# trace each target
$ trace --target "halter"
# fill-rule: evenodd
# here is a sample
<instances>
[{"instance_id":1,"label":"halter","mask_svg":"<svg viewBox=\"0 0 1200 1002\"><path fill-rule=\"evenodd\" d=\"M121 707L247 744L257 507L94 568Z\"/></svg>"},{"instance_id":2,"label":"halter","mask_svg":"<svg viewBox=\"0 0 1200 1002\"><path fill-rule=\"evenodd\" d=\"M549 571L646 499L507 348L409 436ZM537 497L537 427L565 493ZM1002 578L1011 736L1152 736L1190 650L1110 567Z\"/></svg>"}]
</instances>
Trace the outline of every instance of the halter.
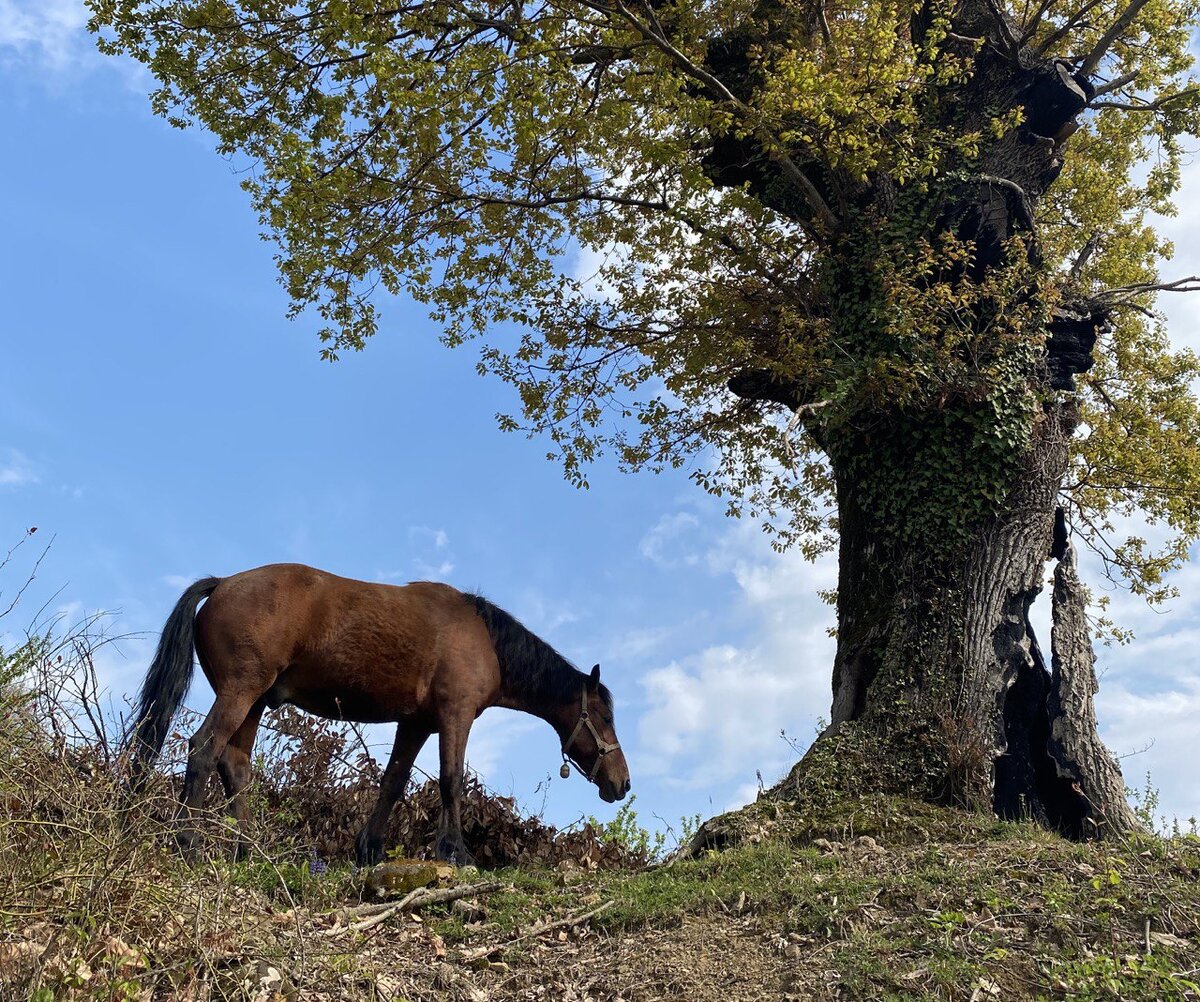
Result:
<instances>
[{"instance_id":1,"label":"halter","mask_svg":"<svg viewBox=\"0 0 1200 1002\"><path fill-rule=\"evenodd\" d=\"M568 765L573 766L592 783L604 757L620 748L619 742L608 743L604 741L590 719L587 701L588 690L585 684L581 698L581 711L579 719L571 733L561 746L564 763L561 774L565 779L569 773ZM591 734L597 746L597 755L591 771L587 773L569 757L569 751L580 731L585 727Z\"/></svg>"}]
</instances>

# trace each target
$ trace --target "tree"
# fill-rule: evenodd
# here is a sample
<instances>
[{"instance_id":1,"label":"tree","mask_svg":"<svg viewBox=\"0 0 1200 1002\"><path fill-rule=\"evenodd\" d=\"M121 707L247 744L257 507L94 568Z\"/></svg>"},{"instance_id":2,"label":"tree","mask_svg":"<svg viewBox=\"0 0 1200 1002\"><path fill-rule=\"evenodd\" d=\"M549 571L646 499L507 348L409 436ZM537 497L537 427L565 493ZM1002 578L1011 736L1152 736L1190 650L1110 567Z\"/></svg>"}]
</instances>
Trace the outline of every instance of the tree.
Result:
<instances>
[{"instance_id":1,"label":"tree","mask_svg":"<svg viewBox=\"0 0 1200 1002\"><path fill-rule=\"evenodd\" d=\"M840 561L831 724L792 780L898 790L1028 812L1076 836L1131 825L1118 771L1095 735L1091 649L1067 526L1101 554L1111 572L1154 601L1200 531L1200 415L1191 387L1200 361L1170 347L1153 305L1155 292L1196 282L1160 283L1155 265L1168 251L1147 216L1171 211L1185 137L1200 125L1200 96L1188 73L1196 0L441 0L395 4L374 0L89 0L102 48L143 61L158 79L152 107L175 123L210 129L221 152L251 165L243 184L274 240L294 317L316 309L325 357L362 347L378 326L377 290L426 302L450 345L479 339L479 368L515 385L521 411L500 424L548 435L569 479L585 485L588 464L607 452L628 469L688 466L695 481L809 554L836 544ZM1051 550L1059 556L1054 669L1046 668L1027 618ZM1116 532L1132 514L1168 528L1165 548Z\"/></svg>"}]
</instances>

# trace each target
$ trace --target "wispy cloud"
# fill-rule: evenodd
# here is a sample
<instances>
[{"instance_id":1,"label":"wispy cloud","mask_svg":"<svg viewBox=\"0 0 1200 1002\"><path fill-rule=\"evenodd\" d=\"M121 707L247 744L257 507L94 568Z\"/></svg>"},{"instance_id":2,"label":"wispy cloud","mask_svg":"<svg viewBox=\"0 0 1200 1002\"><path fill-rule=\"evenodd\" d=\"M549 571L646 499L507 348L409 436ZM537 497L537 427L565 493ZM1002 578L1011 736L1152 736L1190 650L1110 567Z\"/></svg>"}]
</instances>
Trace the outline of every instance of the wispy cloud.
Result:
<instances>
[{"instance_id":1,"label":"wispy cloud","mask_svg":"<svg viewBox=\"0 0 1200 1002\"><path fill-rule=\"evenodd\" d=\"M816 595L836 583L836 562L832 554L811 565L797 553L773 554L752 525L739 523L712 542L694 538L687 551L690 566L736 583L735 611L745 625L740 638L687 652L687 646L672 644L676 657L644 674L642 684L646 706L638 721L637 769L681 789L728 789L731 805L754 799L757 768L769 785L798 757L780 737L781 730L807 745L817 720L829 712L831 669L836 643L825 634L835 615ZM1149 609L1141 599L1124 592L1114 593L1110 613L1137 633L1128 647L1097 648L1101 685L1096 701L1103 739L1121 760L1128 785L1139 788L1147 771L1160 794L1160 812L1168 817L1200 816L1200 792L1191 763L1196 754L1196 720L1200 718L1200 662L1193 654L1200 642L1200 554L1174 577L1181 595L1164 610ZM673 527L701 533L686 520L667 517L651 529L648 558L657 561L670 554L678 567L680 551L658 546L658 540L679 542ZM1049 653L1048 599L1043 595L1035 626ZM1084 576L1094 582L1100 574L1094 560L1085 558Z\"/></svg>"},{"instance_id":2,"label":"wispy cloud","mask_svg":"<svg viewBox=\"0 0 1200 1002\"><path fill-rule=\"evenodd\" d=\"M0 0L0 62L32 63L46 69L60 72L72 66L77 66L92 55L92 44L85 31L88 13L81 0Z\"/></svg>"},{"instance_id":3,"label":"wispy cloud","mask_svg":"<svg viewBox=\"0 0 1200 1002\"><path fill-rule=\"evenodd\" d=\"M416 579L445 580L452 574L457 564L449 552L449 536L444 529L418 525L408 527L408 538L412 555L409 565L403 568L376 571L376 579L381 582L406 582Z\"/></svg>"},{"instance_id":4,"label":"wispy cloud","mask_svg":"<svg viewBox=\"0 0 1200 1002\"><path fill-rule=\"evenodd\" d=\"M143 94L153 86L153 78L146 67L129 57L113 57L100 54L86 26L90 15L82 0L0 0L0 68L15 67L21 72L21 80L56 91L72 84L100 68L117 73L132 91Z\"/></svg>"},{"instance_id":5,"label":"wispy cloud","mask_svg":"<svg viewBox=\"0 0 1200 1002\"><path fill-rule=\"evenodd\" d=\"M408 531L410 541L433 547L437 549L444 549L448 546L449 540L448 535L444 529L421 526L411 526Z\"/></svg>"},{"instance_id":6,"label":"wispy cloud","mask_svg":"<svg viewBox=\"0 0 1200 1002\"><path fill-rule=\"evenodd\" d=\"M694 513L684 511L663 515L654 526L645 533L639 544L639 551L642 557L661 567L668 568L699 564L702 554L697 539L700 520Z\"/></svg>"},{"instance_id":7,"label":"wispy cloud","mask_svg":"<svg viewBox=\"0 0 1200 1002\"><path fill-rule=\"evenodd\" d=\"M31 461L19 450L12 448L6 448L0 451L0 487L17 488L38 483L39 477Z\"/></svg>"}]
</instances>

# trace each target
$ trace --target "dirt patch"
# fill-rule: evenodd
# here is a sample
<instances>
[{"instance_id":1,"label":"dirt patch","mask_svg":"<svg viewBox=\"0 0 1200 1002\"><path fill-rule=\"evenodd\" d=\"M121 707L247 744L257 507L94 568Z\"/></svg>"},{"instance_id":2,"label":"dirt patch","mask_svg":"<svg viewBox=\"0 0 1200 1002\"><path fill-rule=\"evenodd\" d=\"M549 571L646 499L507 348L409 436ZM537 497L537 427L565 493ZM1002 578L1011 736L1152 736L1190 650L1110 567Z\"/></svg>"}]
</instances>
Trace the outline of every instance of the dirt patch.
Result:
<instances>
[{"instance_id":1,"label":"dirt patch","mask_svg":"<svg viewBox=\"0 0 1200 1002\"><path fill-rule=\"evenodd\" d=\"M439 959L443 945L426 932L411 930L379 936L358 956L372 964L387 959L376 974L356 980L360 989L369 983L383 1000L451 999L460 1002L482 1002L489 999L526 1000L556 999L571 1002L652 1002L672 998L701 1002L760 1002L764 998L813 998L812 977L806 977L802 963L786 956L787 943L765 931L756 917L733 920L711 916L685 916L673 927L614 934L585 930L521 945L503 954L505 959L475 966L458 963L452 950Z\"/></svg>"}]
</instances>

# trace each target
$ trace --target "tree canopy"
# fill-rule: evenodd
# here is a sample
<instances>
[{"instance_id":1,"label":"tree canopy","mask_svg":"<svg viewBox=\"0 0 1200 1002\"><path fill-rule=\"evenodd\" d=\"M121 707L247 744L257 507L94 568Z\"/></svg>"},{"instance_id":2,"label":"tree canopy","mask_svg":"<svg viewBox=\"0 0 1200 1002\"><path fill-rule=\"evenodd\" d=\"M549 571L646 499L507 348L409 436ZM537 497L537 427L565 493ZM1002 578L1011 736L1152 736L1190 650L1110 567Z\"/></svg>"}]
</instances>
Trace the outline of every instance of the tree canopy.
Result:
<instances>
[{"instance_id":1,"label":"tree canopy","mask_svg":"<svg viewBox=\"0 0 1200 1002\"><path fill-rule=\"evenodd\" d=\"M272 240L295 317L319 313L324 357L362 348L380 326L385 293L425 302L450 345L480 339L479 368L513 383L521 405L500 424L549 435L570 479L585 484L588 464L606 452L630 469L688 465L698 483L814 553L830 542L837 463L863 462L897 433L920 438L918 470L886 503L903 509L915 493L946 494L940 518L965 525L1009 490L1008 460L1030 440L1044 399L1069 385L1045 379L1046 329L1056 318L1091 318L1099 333L1092 367L1078 378L1078 425L1062 495L1074 525L1135 590L1154 598L1200 532L1200 417L1194 391L1200 359L1172 348L1154 304L1159 261L1170 254L1150 215L1171 213L1187 139L1200 128L1200 91L1193 82L1189 37L1200 9L1196 0L538 0L437 0L402 4L377 0L88 0L103 49L143 61L159 80L152 106L178 126L200 125L248 169L243 184ZM1035 116L1038 87L1079 100L1078 132L1045 136ZM1154 549L1124 527L1129 515L1168 527L1167 543ZM1037 177L1014 174L1019 143L1046 142ZM970 449L949 448L937 429L966 421ZM1000 238L985 227L987 212L1006 212L1014 222ZM919 535L922 525L897 516L895 524Z\"/></svg>"}]
</instances>

